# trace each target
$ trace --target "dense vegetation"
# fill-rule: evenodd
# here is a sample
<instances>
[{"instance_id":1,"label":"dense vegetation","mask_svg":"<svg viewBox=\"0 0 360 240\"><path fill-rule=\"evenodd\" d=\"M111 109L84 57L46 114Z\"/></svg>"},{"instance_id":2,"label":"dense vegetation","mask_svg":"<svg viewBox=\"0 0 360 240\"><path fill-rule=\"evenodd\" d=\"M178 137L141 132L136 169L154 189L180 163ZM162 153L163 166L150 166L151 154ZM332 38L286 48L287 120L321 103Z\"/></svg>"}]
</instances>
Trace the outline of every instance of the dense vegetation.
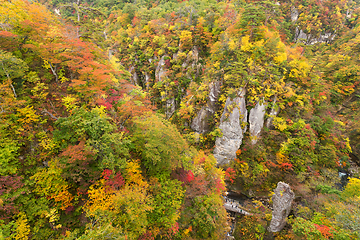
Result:
<instances>
[{"instance_id":1,"label":"dense vegetation","mask_svg":"<svg viewBox=\"0 0 360 240\"><path fill-rule=\"evenodd\" d=\"M271 236L265 230L271 218L271 211L255 200L252 208L254 215L238 218L234 238L239 239L260 239L266 236L278 239L360 239L360 177L355 163L360 164L360 85L358 60L360 39L359 10L357 0L318 0L245 1L241 0L219 1L211 0L169 1L140 0L136 1L114 0L75 1L59 0L33 2L25 0L0 0L0 239L223 239L229 230L222 195L228 188L248 195L259 196L270 195L279 180L291 184L297 197L289 223L284 230ZM236 156L230 164L218 166L213 154L215 140L223 134L219 128L226 101L237 96L239 89L246 91L247 111L264 102L278 114L265 117L273 123L263 128L260 136L255 138L247 131ZM210 89L215 83L221 86L214 113L206 122L206 131L199 133L191 128L192 121L208 102ZM344 189L339 186L338 170L351 172L350 181Z\"/></svg>"}]
</instances>

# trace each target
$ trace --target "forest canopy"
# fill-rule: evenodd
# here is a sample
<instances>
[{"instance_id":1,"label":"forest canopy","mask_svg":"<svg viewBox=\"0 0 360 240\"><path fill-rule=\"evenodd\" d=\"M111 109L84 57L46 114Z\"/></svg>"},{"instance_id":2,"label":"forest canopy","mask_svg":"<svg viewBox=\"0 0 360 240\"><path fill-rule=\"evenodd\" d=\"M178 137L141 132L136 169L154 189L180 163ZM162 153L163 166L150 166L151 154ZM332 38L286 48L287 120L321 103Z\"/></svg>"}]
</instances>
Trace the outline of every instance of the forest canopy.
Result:
<instances>
[{"instance_id":1,"label":"forest canopy","mask_svg":"<svg viewBox=\"0 0 360 240\"><path fill-rule=\"evenodd\" d=\"M276 2L265 0L191 0L187 1L163 0L88 0L84 1L54 0L48 1L0 0L0 239L224 239L231 233L237 239L356 239L360 236L359 216L360 114L360 86L358 61L360 36L359 2L347 0L281 0ZM276 234L266 231L271 219L271 196L279 180L289 183L296 196L290 216L284 229ZM241 193L249 202L246 208L252 215L233 218L224 208L224 197L227 191ZM266 199L268 205L262 203L259 199Z\"/></svg>"}]
</instances>

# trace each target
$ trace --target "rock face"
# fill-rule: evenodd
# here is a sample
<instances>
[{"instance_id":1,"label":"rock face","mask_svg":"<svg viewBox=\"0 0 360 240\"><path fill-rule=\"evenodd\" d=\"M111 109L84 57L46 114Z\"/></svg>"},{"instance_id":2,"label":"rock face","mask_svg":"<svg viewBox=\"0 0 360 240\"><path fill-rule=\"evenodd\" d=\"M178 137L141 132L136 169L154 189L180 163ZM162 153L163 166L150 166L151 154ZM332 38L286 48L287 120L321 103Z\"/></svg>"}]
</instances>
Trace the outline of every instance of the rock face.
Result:
<instances>
[{"instance_id":1,"label":"rock face","mask_svg":"<svg viewBox=\"0 0 360 240\"><path fill-rule=\"evenodd\" d=\"M165 64L165 58L169 56L165 55L161 57L156 68L155 73L155 81L158 82L164 81L166 77L166 72L167 70ZM172 116L175 111L175 99L173 96L165 101L164 107L165 111L165 114L168 120L171 116ZM168 97L168 95L164 95L166 96L162 96L162 99Z\"/></svg>"},{"instance_id":2,"label":"rock face","mask_svg":"<svg viewBox=\"0 0 360 240\"><path fill-rule=\"evenodd\" d=\"M163 81L166 73L165 64L165 59L166 55L162 56L158 63L157 67L155 71L155 80L160 82Z\"/></svg>"},{"instance_id":3,"label":"rock face","mask_svg":"<svg viewBox=\"0 0 360 240\"><path fill-rule=\"evenodd\" d=\"M243 136L246 130L246 126L242 128L242 123L246 122L247 116L247 111L245 101L245 89L240 89L237 97L232 100L229 96L226 101L225 108L220 120L220 124L219 128L222 130L223 136L216 139L214 152L214 156L217 160L219 164L227 164L236 157L236 152L239 148L242 142Z\"/></svg>"},{"instance_id":4,"label":"rock face","mask_svg":"<svg viewBox=\"0 0 360 240\"><path fill-rule=\"evenodd\" d=\"M298 27L296 27L295 34L294 42L302 42L308 45L311 45L320 42L320 43L325 42L332 41L334 38L336 36L330 33L321 34L318 38L316 38L310 34L307 34L302 30ZM291 19L294 23L295 22L298 20L299 14L298 9L297 11L296 7L292 6L291 9Z\"/></svg>"},{"instance_id":5,"label":"rock face","mask_svg":"<svg viewBox=\"0 0 360 240\"><path fill-rule=\"evenodd\" d=\"M149 86L151 78L149 73L145 72L144 76L145 75L144 83L145 87L146 90L150 89L149 88Z\"/></svg>"},{"instance_id":6,"label":"rock face","mask_svg":"<svg viewBox=\"0 0 360 240\"><path fill-rule=\"evenodd\" d=\"M212 117L216 110L216 103L218 99L220 92L221 83L219 82L215 82L210 84L209 89L210 87L209 98L206 105L207 106L202 107L198 114L197 115L193 120L190 126L193 130L201 134L209 131L209 119Z\"/></svg>"},{"instance_id":7,"label":"rock face","mask_svg":"<svg viewBox=\"0 0 360 240\"><path fill-rule=\"evenodd\" d=\"M293 6L291 8L291 20L294 22L296 22L298 18L299 14L297 9Z\"/></svg>"},{"instance_id":8,"label":"rock face","mask_svg":"<svg viewBox=\"0 0 360 240\"><path fill-rule=\"evenodd\" d=\"M138 86L139 84L139 78L135 70L135 67L133 66L132 65L128 71L131 73L131 83Z\"/></svg>"},{"instance_id":9,"label":"rock face","mask_svg":"<svg viewBox=\"0 0 360 240\"><path fill-rule=\"evenodd\" d=\"M292 191L289 185L283 182L279 182L276 189L274 190L274 194L272 198L273 204L272 221L271 219L270 225L268 229L271 232L277 232L282 230L286 223L287 216L289 215L291 208L292 202L295 197L295 195Z\"/></svg>"},{"instance_id":10,"label":"rock face","mask_svg":"<svg viewBox=\"0 0 360 240\"><path fill-rule=\"evenodd\" d=\"M252 144L256 144L257 140L258 140L259 136L264 124L264 120L265 112L267 104L266 102L260 103L262 102L258 102L255 107L250 110L249 119L250 129L249 129L251 137L251 140Z\"/></svg>"},{"instance_id":11,"label":"rock face","mask_svg":"<svg viewBox=\"0 0 360 240\"><path fill-rule=\"evenodd\" d=\"M167 100L166 99L165 105L166 103L166 111L165 113L168 120L174 113L176 109L175 106L176 108L175 102L175 98L173 97L171 98Z\"/></svg>"}]
</instances>

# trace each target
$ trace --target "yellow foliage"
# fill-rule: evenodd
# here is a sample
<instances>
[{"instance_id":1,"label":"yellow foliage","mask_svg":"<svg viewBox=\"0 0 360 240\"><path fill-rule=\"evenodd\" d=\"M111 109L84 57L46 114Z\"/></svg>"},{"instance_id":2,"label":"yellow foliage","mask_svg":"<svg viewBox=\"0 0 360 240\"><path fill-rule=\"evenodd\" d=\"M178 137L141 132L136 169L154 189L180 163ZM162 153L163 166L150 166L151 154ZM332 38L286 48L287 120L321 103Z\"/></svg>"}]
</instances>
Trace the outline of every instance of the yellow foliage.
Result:
<instances>
[{"instance_id":1,"label":"yellow foliage","mask_svg":"<svg viewBox=\"0 0 360 240\"><path fill-rule=\"evenodd\" d=\"M107 116L106 113L106 107L102 105L101 106L97 106L92 109L91 112L96 113L100 116L102 117L106 117Z\"/></svg>"},{"instance_id":2,"label":"yellow foliage","mask_svg":"<svg viewBox=\"0 0 360 240\"><path fill-rule=\"evenodd\" d=\"M236 49L236 44L234 40L232 39L231 39L228 44L229 44L229 49L233 51L234 50Z\"/></svg>"},{"instance_id":3,"label":"yellow foliage","mask_svg":"<svg viewBox=\"0 0 360 240\"><path fill-rule=\"evenodd\" d=\"M352 149L350 145L350 142L349 138L345 138L344 140L345 142L345 146L342 150L343 152L352 153Z\"/></svg>"},{"instance_id":4,"label":"yellow foliage","mask_svg":"<svg viewBox=\"0 0 360 240\"><path fill-rule=\"evenodd\" d=\"M303 60L297 59L293 59L295 60L290 61L290 63L289 63L292 68L289 75L291 77L299 78L301 77L305 77L309 71L310 69L310 65L306 62Z\"/></svg>"},{"instance_id":5,"label":"yellow foliage","mask_svg":"<svg viewBox=\"0 0 360 240\"><path fill-rule=\"evenodd\" d=\"M35 123L39 121L39 117L36 113L32 106L29 106L29 105L22 108L18 108L17 111L19 112L19 116L20 118L18 120L20 124L26 124Z\"/></svg>"},{"instance_id":6,"label":"yellow foliage","mask_svg":"<svg viewBox=\"0 0 360 240\"><path fill-rule=\"evenodd\" d=\"M277 63L281 63L287 60L287 54L284 52L279 52L279 54L278 52L274 58L274 61Z\"/></svg>"},{"instance_id":7,"label":"yellow foliage","mask_svg":"<svg viewBox=\"0 0 360 240\"><path fill-rule=\"evenodd\" d=\"M219 69L220 67L220 61L216 61L213 65L214 69Z\"/></svg>"},{"instance_id":8,"label":"yellow foliage","mask_svg":"<svg viewBox=\"0 0 360 240\"><path fill-rule=\"evenodd\" d=\"M348 197L356 197L360 199L360 179L356 178L350 178L350 179L345 189L342 193L343 196Z\"/></svg>"},{"instance_id":9,"label":"yellow foliage","mask_svg":"<svg viewBox=\"0 0 360 240\"><path fill-rule=\"evenodd\" d=\"M254 46L259 47L263 46L264 44L264 39L262 39L260 40L255 42L254 45Z\"/></svg>"},{"instance_id":10,"label":"yellow foliage","mask_svg":"<svg viewBox=\"0 0 360 240\"><path fill-rule=\"evenodd\" d=\"M274 117L273 120L274 126L281 131L284 131L287 127L286 121L282 118L280 117Z\"/></svg>"},{"instance_id":11,"label":"yellow foliage","mask_svg":"<svg viewBox=\"0 0 360 240\"><path fill-rule=\"evenodd\" d=\"M26 9L26 2L21 0L15 0L11 1L1 1L0 8L0 23L5 25L10 24L14 26L28 18L28 14L25 9Z\"/></svg>"},{"instance_id":12,"label":"yellow foliage","mask_svg":"<svg viewBox=\"0 0 360 240\"><path fill-rule=\"evenodd\" d=\"M158 50L157 54L159 55L157 56L160 56L164 54L165 52L165 50L161 48L162 49Z\"/></svg>"},{"instance_id":13,"label":"yellow foliage","mask_svg":"<svg viewBox=\"0 0 360 240\"><path fill-rule=\"evenodd\" d=\"M21 240L28 239L28 235L30 234L30 227L29 227L27 218L25 213L21 212L18 215L19 218L17 220L15 224L16 226L16 233L14 238L16 239L14 240Z\"/></svg>"},{"instance_id":14,"label":"yellow foliage","mask_svg":"<svg viewBox=\"0 0 360 240\"><path fill-rule=\"evenodd\" d=\"M249 41L250 36L246 35L248 36L244 36L241 40L241 50L244 51L251 51L251 50L253 46Z\"/></svg>"},{"instance_id":15,"label":"yellow foliage","mask_svg":"<svg viewBox=\"0 0 360 240\"><path fill-rule=\"evenodd\" d=\"M88 191L88 195L89 199L85 205L85 207L84 207L86 211L88 216L94 216L96 212L96 211L100 210L104 211L107 210L111 210L115 207L113 206L114 196L115 198L114 192L109 189L105 189L105 179L101 179L95 184L90 186Z\"/></svg>"},{"instance_id":16,"label":"yellow foliage","mask_svg":"<svg viewBox=\"0 0 360 240\"><path fill-rule=\"evenodd\" d=\"M145 182L141 173L141 170L139 160L135 160L135 161L128 162L126 167L127 173L125 178L127 183L133 183L144 186L147 186L147 183Z\"/></svg>"},{"instance_id":17,"label":"yellow foliage","mask_svg":"<svg viewBox=\"0 0 360 240\"><path fill-rule=\"evenodd\" d=\"M61 37L63 36L63 32L62 31L59 27L54 25L50 25L48 30L46 34L48 36L46 37L51 39L57 37Z\"/></svg>"},{"instance_id":18,"label":"yellow foliage","mask_svg":"<svg viewBox=\"0 0 360 240\"><path fill-rule=\"evenodd\" d=\"M60 216L57 209L56 208L52 208L49 213L48 211L45 216L49 219L49 223L53 225L56 229L58 229L62 227L62 225L60 224L55 225L56 223L60 218Z\"/></svg>"},{"instance_id":19,"label":"yellow foliage","mask_svg":"<svg viewBox=\"0 0 360 240\"><path fill-rule=\"evenodd\" d=\"M36 182L34 192L40 195L52 198L56 203L60 203L60 209L65 210L72 205L74 198L72 194L68 191L69 187L67 182L63 179L61 175L62 171L57 165L57 161L49 161L49 167L40 171L33 175L30 179Z\"/></svg>"},{"instance_id":20,"label":"yellow foliage","mask_svg":"<svg viewBox=\"0 0 360 240\"><path fill-rule=\"evenodd\" d=\"M151 196L148 192L148 187L138 186L140 185L127 185L119 191L116 195L114 199L114 210L117 214L117 222L122 228L122 229L130 239L137 239L142 234L146 232L148 225L148 218L147 214L154 209L153 204L153 200ZM125 211L122 209L126 209Z\"/></svg>"},{"instance_id":21,"label":"yellow foliage","mask_svg":"<svg viewBox=\"0 0 360 240\"><path fill-rule=\"evenodd\" d=\"M290 98L294 96L296 96L296 94L291 87L289 87L289 86L285 88L287 91L284 95L285 98Z\"/></svg>"},{"instance_id":22,"label":"yellow foliage","mask_svg":"<svg viewBox=\"0 0 360 240\"><path fill-rule=\"evenodd\" d=\"M71 96L72 95L69 95L64 97L63 96L62 101L67 110L70 111L74 109L75 107L76 109L76 103L77 99L76 98Z\"/></svg>"},{"instance_id":23,"label":"yellow foliage","mask_svg":"<svg viewBox=\"0 0 360 240\"><path fill-rule=\"evenodd\" d=\"M45 149L50 151L54 149L55 149L56 145L56 144L53 140L53 139L48 137L46 134L46 132L42 131L37 134L37 136L40 141L39 145Z\"/></svg>"},{"instance_id":24,"label":"yellow foliage","mask_svg":"<svg viewBox=\"0 0 360 240\"><path fill-rule=\"evenodd\" d=\"M245 177L250 177L250 174L249 167L248 163L244 162L241 162L237 165L240 166L236 169L241 172L239 173Z\"/></svg>"},{"instance_id":25,"label":"yellow foliage","mask_svg":"<svg viewBox=\"0 0 360 240\"><path fill-rule=\"evenodd\" d=\"M287 156L286 156L281 152L277 152L276 155L276 159L279 164L284 163L289 163L289 160Z\"/></svg>"},{"instance_id":26,"label":"yellow foliage","mask_svg":"<svg viewBox=\"0 0 360 240\"><path fill-rule=\"evenodd\" d=\"M55 202L61 202L61 206L60 208L61 210L65 210L69 207L72 206L72 202L74 198L70 192L68 190L68 186L65 186L67 187L63 187L60 191L57 191L57 194L53 195L52 198L53 198Z\"/></svg>"},{"instance_id":27,"label":"yellow foliage","mask_svg":"<svg viewBox=\"0 0 360 240\"><path fill-rule=\"evenodd\" d=\"M49 93L45 92L48 88L45 83L41 83L39 82L32 88L34 89L31 89L32 94L42 100L45 100L48 94Z\"/></svg>"}]
</instances>

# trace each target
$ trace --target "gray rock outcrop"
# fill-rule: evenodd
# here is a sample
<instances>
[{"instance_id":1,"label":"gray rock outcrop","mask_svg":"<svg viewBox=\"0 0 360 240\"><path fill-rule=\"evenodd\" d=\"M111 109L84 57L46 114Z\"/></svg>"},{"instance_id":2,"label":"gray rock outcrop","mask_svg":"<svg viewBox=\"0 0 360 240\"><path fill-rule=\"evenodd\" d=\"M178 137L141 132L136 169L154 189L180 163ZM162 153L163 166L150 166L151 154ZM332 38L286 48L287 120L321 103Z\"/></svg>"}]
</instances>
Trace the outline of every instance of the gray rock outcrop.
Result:
<instances>
[{"instance_id":1,"label":"gray rock outcrop","mask_svg":"<svg viewBox=\"0 0 360 240\"><path fill-rule=\"evenodd\" d=\"M298 18L299 14L298 9L297 11L296 7L292 6L291 9L291 20L294 22L296 22Z\"/></svg>"},{"instance_id":2,"label":"gray rock outcrop","mask_svg":"<svg viewBox=\"0 0 360 240\"><path fill-rule=\"evenodd\" d=\"M165 55L161 57L156 68L155 73L155 79L157 82L161 82L165 80L166 76L166 72L165 59L167 56L168 55ZM172 97L169 98L169 94L167 92L166 95L161 97L163 100L163 98L168 98L168 99L165 100L164 108L165 110L165 114L168 120L171 117L175 111L175 99L176 98Z\"/></svg>"},{"instance_id":3,"label":"gray rock outcrop","mask_svg":"<svg viewBox=\"0 0 360 240\"><path fill-rule=\"evenodd\" d=\"M242 127L242 123L246 123L247 116L247 112L245 100L245 89L240 89L237 96L232 101L229 96L226 101L224 111L222 115L220 120L220 124L219 128L222 130L223 136L216 139L214 152L214 156L217 160L218 164L227 164L236 157L236 152L239 148L242 142L243 136L246 130L246 125Z\"/></svg>"},{"instance_id":4,"label":"gray rock outcrop","mask_svg":"<svg viewBox=\"0 0 360 240\"><path fill-rule=\"evenodd\" d=\"M168 120L174 113L176 109L175 107L176 107L175 103L175 99L176 98L172 97L171 98L166 100L166 109L165 107L166 112L165 113Z\"/></svg>"},{"instance_id":5,"label":"gray rock outcrop","mask_svg":"<svg viewBox=\"0 0 360 240\"><path fill-rule=\"evenodd\" d=\"M297 26L295 32L294 42L302 42L308 45L313 45L311 44L326 42L331 41L335 38L335 34L329 33L320 34L318 37L316 37L310 34L307 34L301 29ZM295 8L297 7L292 6L291 9L291 20L296 23L298 19L299 15L299 11Z\"/></svg>"},{"instance_id":6,"label":"gray rock outcrop","mask_svg":"<svg viewBox=\"0 0 360 240\"><path fill-rule=\"evenodd\" d=\"M256 144L257 140L258 140L259 136L264 124L265 109L266 111L267 103L263 101L259 101L256 105L255 107L250 110L249 119L250 129L249 129L251 137L251 140L252 144Z\"/></svg>"},{"instance_id":7,"label":"gray rock outcrop","mask_svg":"<svg viewBox=\"0 0 360 240\"><path fill-rule=\"evenodd\" d=\"M191 51L192 54L188 54L185 60L182 64L182 70L186 75L187 78L193 80L191 81L195 80L195 78L199 77L200 71L200 70L202 66L199 62L200 59L199 54L199 49L197 46L193 46L192 50ZM174 59L177 59L178 54L176 54L175 56L174 54Z\"/></svg>"},{"instance_id":8,"label":"gray rock outcrop","mask_svg":"<svg viewBox=\"0 0 360 240\"><path fill-rule=\"evenodd\" d=\"M144 81L144 85L146 90L148 90L151 78L149 73L147 72L145 72L144 77L145 75Z\"/></svg>"},{"instance_id":9,"label":"gray rock outcrop","mask_svg":"<svg viewBox=\"0 0 360 240\"><path fill-rule=\"evenodd\" d=\"M286 223L286 220L290 212L293 199L295 198L295 195L291 189L289 185L283 182L278 182L277 187L274 191L274 195L272 196L273 206L272 219L270 223L270 225L268 229L270 232L278 232L282 230Z\"/></svg>"},{"instance_id":10,"label":"gray rock outcrop","mask_svg":"<svg viewBox=\"0 0 360 240\"><path fill-rule=\"evenodd\" d=\"M165 63L165 59L166 55L162 56L158 63L158 64L155 71L155 80L160 82L163 81L166 74Z\"/></svg>"},{"instance_id":11,"label":"gray rock outcrop","mask_svg":"<svg viewBox=\"0 0 360 240\"><path fill-rule=\"evenodd\" d=\"M221 83L219 82L212 82L214 83L210 83L209 90L209 97L206 106L203 106L196 116L193 120L190 126L193 130L201 134L209 131L209 120L214 114L216 110L216 104L220 93Z\"/></svg>"},{"instance_id":12,"label":"gray rock outcrop","mask_svg":"<svg viewBox=\"0 0 360 240\"><path fill-rule=\"evenodd\" d=\"M138 86L139 84L139 79L138 74L137 74L134 66L131 66L129 69L130 74L131 72L131 83Z\"/></svg>"}]
</instances>

